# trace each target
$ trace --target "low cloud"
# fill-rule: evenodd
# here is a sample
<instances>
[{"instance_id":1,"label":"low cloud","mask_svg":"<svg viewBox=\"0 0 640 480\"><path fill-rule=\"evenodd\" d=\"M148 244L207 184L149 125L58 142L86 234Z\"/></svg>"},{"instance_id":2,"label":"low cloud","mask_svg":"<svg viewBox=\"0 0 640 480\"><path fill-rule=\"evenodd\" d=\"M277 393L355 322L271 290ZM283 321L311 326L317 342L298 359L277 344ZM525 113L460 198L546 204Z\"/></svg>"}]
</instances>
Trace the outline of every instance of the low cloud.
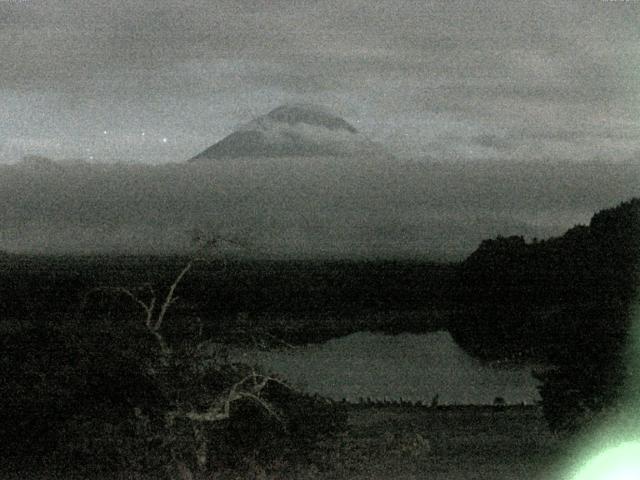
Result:
<instances>
[{"instance_id":1,"label":"low cloud","mask_svg":"<svg viewBox=\"0 0 640 480\"><path fill-rule=\"evenodd\" d=\"M479 155L459 129L471 124L475 135L490 135L509 139L510 149L489 148L484 154L527 160L534 139L514 135L523 130L581 131L594 147L585 149L570 142L548 147L548 153L561 152L564 160L581 161L603 157L597 140L624 130L638 140L639 101L637 76L640 11L636 2L531 2L477 1L418 2L406 0L302 2L206 1L133 0L116 5L90 0L49 0L45 2L0 2L0 65L0 97L1 163L12 161L26 153L43 153L57 157L79 157L156 163L185 160L230 132L234 126L283 102L308 101L331 106L370 137L384 141L396 155L438 157L441 149L431 147L442 135L463 137L450 158L478 159ZM625 142L611 139L612 159L630 159ZM130 140L142 131L149 132L144 142ZM13 140L2 152L6 137ZM104 129L114 133L102 138Z\"/></svg>"},{"instance_id":2,"label":"low cloud","mask_svg":"<svg viewBox=\"0 0 640 480\"><path fill-rule=\"evenodd\" d=\"M338 257L374 256L395 257L459 258L471 252L483 238L515 234L542 238L560 233L575 224L587 222L593 212L640 194L640 188L633 179L640 178L640 163L569 165L565 164L513 163L498 161L419 164L388 159L308 157L280 159L221 160L201 164L129 165L60 164L42 159L0 167L0 248L12 251L51 253L124 252L186 252L191 248L189 231L196 229L240 240L246 245L245 254L253 256Z\"/></svg>"}]
</instances>

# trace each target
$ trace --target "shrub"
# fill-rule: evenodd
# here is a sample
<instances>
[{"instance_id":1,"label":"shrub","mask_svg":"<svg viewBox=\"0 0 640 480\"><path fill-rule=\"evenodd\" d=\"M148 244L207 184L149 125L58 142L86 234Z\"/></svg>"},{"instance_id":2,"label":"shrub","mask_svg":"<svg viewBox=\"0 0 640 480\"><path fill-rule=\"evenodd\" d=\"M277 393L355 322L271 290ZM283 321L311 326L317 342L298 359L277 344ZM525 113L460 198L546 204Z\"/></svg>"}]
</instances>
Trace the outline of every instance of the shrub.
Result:
<instances>
[{"instance_id":1,"label":"shrub","mask_svg":"<svg viewBox=\"0 0 640 480\"><path fill-rule=\"evenodd\" d=\"M189 263L180 273L161 301L149 287L142 292L118 288L99 289L87 297L87 307L78 315L46 331L35 329L3 337L3 392L3 422L16 456L51 456L87 476L106 471L142 472L157 478L163 475L189 477L193 471L234 467L250 456L264 463L303 456L318 440L346 426L346 412L329 402L305 396L293 390L279 377L262 374L251 366L231 363L220 355L205 356L191 322L186 327L192 334L180 336L181 341L172 341L164 337L164 327L180 281L190 268ZM121 303L127 297L143 314L142 318ZM102 310L91 303L94 299L107 308Z\"/></svg>"}]
</instances>

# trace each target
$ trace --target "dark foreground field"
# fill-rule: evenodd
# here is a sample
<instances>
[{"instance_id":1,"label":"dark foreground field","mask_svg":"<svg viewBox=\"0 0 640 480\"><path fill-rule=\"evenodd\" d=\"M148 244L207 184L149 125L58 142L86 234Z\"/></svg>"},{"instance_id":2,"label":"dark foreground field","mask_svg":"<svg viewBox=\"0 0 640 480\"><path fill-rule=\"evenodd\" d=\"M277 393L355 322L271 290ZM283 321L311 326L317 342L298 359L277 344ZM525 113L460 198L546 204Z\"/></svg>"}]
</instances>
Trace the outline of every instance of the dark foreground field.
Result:
<instances>
[{"instance_id":1,"label":"dark foreground field","mask_svg":"<svg viewBox=\"0 0 640 480\"><path fill-rule=\"evenodd\" d=\"M452 298L453 265L440 265L423 261L310 261L226 260L208 258L195 261L176 292L180 299L171 308L172 320L165 327L180 329L180 323L192 323L196 317L203 321L204 337L235 343L250 340L247 331L257 336L262 333L292 344L318 343L359 331L404 332L423 333L443 328L445 320L456 307ZM150 287L162 296L191 258L183 256L39 256L13 255L4 257L0 253L0 331L62 321L66 318L79 315L95 318L108 313L137 319L142 312L132 300L107 289L126 287L147 302L152 294Z\"/></svg>"},{"instance_id":2,"label":"dark foreground field","mask_svg":"<svg viewBox=\"0 0 640 480\"><path fill-rule=\"evenodd\" d=\"M354 409L350 414L350 433L357 448L370 449L351 472L342 472L333 478L402 478L455 480L460 479L524 479L547 478L548 468L554 461L559 452L558 441L549 433L538 407L509 407L502 411L487 407L447 407L435 409L423 409L392 407Z\"/></svg>"},{"instance_id":3,"label":"dark foreground field","mask_svg":"<svg viewBox=\"0 0 640 480\"><path fill-rule=\"evenodd\" d=\"M321 479L354 480L359 479L500 480L551 479L554 464L563 460L563 444L548 431L538 406L511 406L501 410L490 407L476 407L470 406L430 408L406 406L371 406L349 405L348 430L336 438L322 443L302 462L259 465L248 458L246 464L234 470L213 471L196 478L207 479ZM79 478L66 474L63 468L48 467L44 470L32 471L27 466L19 471L10 471L5 467L1 473L3 480L34 479L41 480L54 478L68 480ZM126 478L151 479L124 472L101 476L100 480L122 480Z\"/></svg>"},{"instance_id":4,"label":"dark foreground field","mask_svg":"<svg viewBox=\"0 0 640 480\"><path fill-rule=\"evenodd\" d=\"M318 472L317 478L345 479L429 479L433 480L482 479L547 479L550 465L554 464L559 454L559 441L548 431L538 407L509 407L502 411L489 407L461 407L417 408L393 406L389 407L355 407L349 411L349 430L338 444L331 445L327 462L333 466L325 472Z\"/></svg>"}]
</instances>

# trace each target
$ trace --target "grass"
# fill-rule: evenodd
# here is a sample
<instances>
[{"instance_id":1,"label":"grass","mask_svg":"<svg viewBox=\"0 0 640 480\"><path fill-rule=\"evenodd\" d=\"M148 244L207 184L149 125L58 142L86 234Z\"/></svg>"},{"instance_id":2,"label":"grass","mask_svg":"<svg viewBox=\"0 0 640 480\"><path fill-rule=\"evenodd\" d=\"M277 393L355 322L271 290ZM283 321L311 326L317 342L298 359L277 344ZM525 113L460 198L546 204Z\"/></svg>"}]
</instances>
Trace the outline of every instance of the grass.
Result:
<instances>
[{"instance_id":1,"label":"grass","mask_svg":"<svg viewBox=\"0 0 640 480\"><path fill-rule=\"evenodd\" d=\"M508 407L502 411L487 407L466 407L424 408L404 406L367 407L351 406L348 431L337 438L327 442L300 466L278 465L265 468L249 464L246 470L239 472L220 472L209 477L223 480L241 478L258 478L266 480L295 479L359 480L369 479L456 480L547 480L550 468L560 459L563 451L562 443L549 432L537 407Z\"/></svg>"},{"instance_id":2,"label":"grass","mask_svg":"<svg viewBox=\"0 0 640 480\"><path fill-rule=\"evenodd\" d=\"M552 435L547 429L538 407L532 406L523 407L513 406L500 410L489 407L464 406L431 408L399 405L381 406L349 405L348 430L337 437L323 442L303 459L275 462L269 465L259 465L250 458L238 469L206 473L195 480L227 480L247 478L265 480L293 479L300 480L421 479L430 480L548 480L550 470L556 462L561 461L565 449L562 441ZM0 472L2 478L9 480L28 479L41 480L53 478L71 480L73 478L50 470L45 472ZM121 473L97 480L148 479Z\"/></svg>"},{"instance_id":3,"label":"grass","mask_svg":"<svg viewBox=\"0 0 640 480\"><path fill-rule=\"evenodd\" d=\"M446 407L434 409L391 406L393 407L353 409L350 416L350 434L359 439L380 444L386 442L383 450L389 453L373 457L365 470L367 476L361 478L472 479L525 479L544 478L545 470L558 448L557 441L547 429L538 407L510 407L502 411L484 407ZM414 449L403 446L418 435L427 440L430 448ZM390 436L396 439L389 444Z\"/></svg>"}]
</instances>

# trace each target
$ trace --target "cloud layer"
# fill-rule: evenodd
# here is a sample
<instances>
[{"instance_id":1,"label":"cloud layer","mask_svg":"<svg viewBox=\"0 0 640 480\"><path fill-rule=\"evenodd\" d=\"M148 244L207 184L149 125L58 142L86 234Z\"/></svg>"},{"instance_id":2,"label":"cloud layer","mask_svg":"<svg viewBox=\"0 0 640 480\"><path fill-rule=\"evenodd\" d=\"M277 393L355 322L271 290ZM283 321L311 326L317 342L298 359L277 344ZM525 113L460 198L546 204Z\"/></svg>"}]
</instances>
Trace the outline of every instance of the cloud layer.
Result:
<instances>
[{"instance_id":1,"label":"cloud layer","mask_svg":"<svg viewBox=\"0 0 640 480\"><path fill-rule=\"evenodd\" d=\"M187 159L230 133L235 127L284 102L308 101L329 106L366 135L385 144L397 155L448 160L494 158L524 160L617 161L637 158L640 127L640 80L637 69L640 59L640 6L637 2L569 1L510 2L494 0L433 2L344 0L340 2L227 0L97 2L93 0L36 0L25 2L0 2L0 103L0 162L14 161L29 152L58 157L160 163Z\"/></svg>"},{"instance_id":2,"label":"cloud layer","mask_svg":"<svg viewBox=\"0 0 640 480\"><path fill-rule=\"evenodd\" d=\"M459 258L471 252L483 238L513 234L542 237L559 234L576 223L587 223L593 212L640 193L640 163L614 164L513 163L499 161L474 163L438 163L428 164L364 158L291 157L281 158L219 160L207 163L151 165L111 164L63 164L37 159L15 165L0 167L0 249L47 253L116 252L183 252L191 249L189 232L195 229L240 240L247 246L238 253L261 257L351 257L358 256Z\"/></svg>"},{"instance_id":3,"label":"cloud layer","mask_svg":"<svg viewBox=\"0 0 640 480\"><path fill-rule=\"evenodd\" d=\"M640 2L475 1L419 2L409 0L343 1L174 0L111 2L88 0L0 2L0 238L0 248L34 251L173 251L189 247L185 231L195 227L245 239L255 252L277 255L419 255L455 257L472 250L483 237L514 233L545 237L587 220L592 212L638 194L640 119ZM214 165L178 165L273 108L292 101L326 105L365 137L383 144L396 159L357 155L349 130L339 131L349 159L296 157L218 162ZM336 135L309 124L260 131L295 155L312 139L320 153L335 153ZM38 162L9 166L27 153L107 163L99 165Z\"/></svg>"}]
</instances>

